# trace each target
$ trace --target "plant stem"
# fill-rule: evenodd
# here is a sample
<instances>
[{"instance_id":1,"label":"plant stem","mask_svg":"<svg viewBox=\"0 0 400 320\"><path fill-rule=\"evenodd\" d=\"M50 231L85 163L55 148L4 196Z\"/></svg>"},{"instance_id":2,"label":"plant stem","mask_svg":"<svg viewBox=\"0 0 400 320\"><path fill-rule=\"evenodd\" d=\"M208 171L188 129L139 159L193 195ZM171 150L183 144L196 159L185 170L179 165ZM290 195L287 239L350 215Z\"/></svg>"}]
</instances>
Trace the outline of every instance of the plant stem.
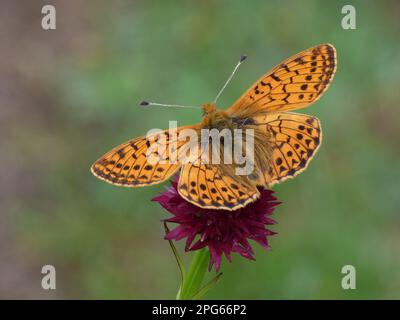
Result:
<instances>
[{"instance_id":1,"label":"plant stem","mask_svg":"<svg viewBox=\"0 0 400 320\"><path fill-rule=\"evenodd\" d=\"M184 278L182 286L177 296L177 300L185 300L192 299L199 291L201 287L209 262L210 254L207 248L203 248L195 253L188 271Z\"/></svg>"}]
</instances>

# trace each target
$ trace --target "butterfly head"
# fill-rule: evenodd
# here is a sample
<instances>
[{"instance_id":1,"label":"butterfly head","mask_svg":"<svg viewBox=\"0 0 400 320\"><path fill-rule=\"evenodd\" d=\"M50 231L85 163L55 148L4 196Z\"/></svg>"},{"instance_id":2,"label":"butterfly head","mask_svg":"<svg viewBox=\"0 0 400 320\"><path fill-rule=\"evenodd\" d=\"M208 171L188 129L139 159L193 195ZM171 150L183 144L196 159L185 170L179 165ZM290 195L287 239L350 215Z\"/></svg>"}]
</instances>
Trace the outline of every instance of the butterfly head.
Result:
<instances>
[{"instance_id":1,"label":"butterfly head","mask_svg":"<svg viewBox=\"0 0 400 320\"><path fill-rule=\"evenodd\" d=\"M202 105L203 115L205 117L209 116L215 113L217 109L216 110L216 105L213 103L209 103Z\"/></svg>"},{"instance_id":2,"label":"butterfly head","mask_svg":"<svg viewBox=\"0 0 400 320\"><path fill-rule=\"evenodd\" d=\"M204 127L214 127L214 123L216 118L217 118L218 112L215 103L209 103L202 105L203 115L203 119L202 123Z\"/></svg>"},{"instance_id":3,"label":"butterfly head","mask_svg":"<svg viewBox=\"0 0 400 320\"><path fill-rule=\"evenodd\" d=\"M216 128L221 130L225 128L230 128L231 126L231 121L228 116L226 112L223 110L218 110L216 107L215 103L208 103L203 105L202 104L203 114L203 119L202 123L203 127L212 128Z\"/></svg>"}]
</instances>

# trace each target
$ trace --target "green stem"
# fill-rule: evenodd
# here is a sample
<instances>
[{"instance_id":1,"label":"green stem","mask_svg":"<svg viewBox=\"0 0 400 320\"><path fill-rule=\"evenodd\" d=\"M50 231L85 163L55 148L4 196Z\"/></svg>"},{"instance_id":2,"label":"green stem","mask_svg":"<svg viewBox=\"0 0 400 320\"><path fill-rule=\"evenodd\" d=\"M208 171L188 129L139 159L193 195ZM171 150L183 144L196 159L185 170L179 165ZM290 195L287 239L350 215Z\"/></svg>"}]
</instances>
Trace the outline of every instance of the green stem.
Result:
<instances>
[{"instance_id":1,"label":"green stem","mask_svg":"<svg viewBox=\"0 0 400 320\"><path fill-rule=\"evenodd\" d=\"M205 275L207 270L210 258L210 254L207 248L203 248L195 253L188 271L185 276L183 282L182 286L177 296L177 300L186 300L191 299L198 293L200 289Z\"/></svg>"}]
</instances>

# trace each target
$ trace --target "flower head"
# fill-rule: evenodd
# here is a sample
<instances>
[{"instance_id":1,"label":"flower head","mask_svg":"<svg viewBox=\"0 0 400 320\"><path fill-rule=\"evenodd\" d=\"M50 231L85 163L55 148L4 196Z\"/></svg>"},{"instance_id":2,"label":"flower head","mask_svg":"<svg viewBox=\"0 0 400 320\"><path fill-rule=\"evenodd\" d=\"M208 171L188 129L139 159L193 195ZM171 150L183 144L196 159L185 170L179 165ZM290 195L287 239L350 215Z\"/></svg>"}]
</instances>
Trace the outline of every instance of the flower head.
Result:
<instances>
[{"instance_id":1,"label":"flower head","mask_svg":"<svg viewBox=\"0 0 400 320\"><path fill-rule=\"evenodd\" d=\"M253 240L260 244L263 248L269 248L267 237L276 234L265 227L276 223L268 216L273 213L274 207L280 203L273 195L273 191L269 190L259 190L261 195L259 199L243 208L233 211L210 209L204 209L190 203L181 197L177 190L177 181L171 181L172 186L152 200L161 203L159 204L175 216L164 221L178 224L178 226L165 235L165 239L177 241L186 238L185 251L197 250L208 246L211 257L209 267L209 272L214 264L217 273L219 270L223 253L230 262L231 260L231 253L235 252L248 259L255 260L253 250L248 240Z\"/></svg>"}]
</instances>

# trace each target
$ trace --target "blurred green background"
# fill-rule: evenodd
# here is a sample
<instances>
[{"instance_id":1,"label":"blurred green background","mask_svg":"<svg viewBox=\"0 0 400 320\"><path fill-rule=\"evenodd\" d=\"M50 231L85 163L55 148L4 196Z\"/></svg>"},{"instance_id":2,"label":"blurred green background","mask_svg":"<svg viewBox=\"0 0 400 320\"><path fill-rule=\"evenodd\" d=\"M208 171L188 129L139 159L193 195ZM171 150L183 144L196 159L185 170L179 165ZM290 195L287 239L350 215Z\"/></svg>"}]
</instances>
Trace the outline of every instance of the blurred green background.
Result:
<instances>
[{"instance_id":1,"label":"blurred green background","mask_svg":"<svg viewBox=\"0 0 400 320\"><path fill-rule=\"evenodd\" d=\"M138 189L120 188L109 185L92 176L88 168L99 156L121 142L145 133L148 129L168 127L168 120L178 120L178 124L190 124L200 121L200 113L192 110L150 108L141 110L136 104L144 99L162 102L197 105L211 101L243 52L250 56L218 103L222 107L227 107L262 74L287 57L316 44L330 42L336 46L338 53L338 70L332 85L319 102L302 112L318 116L321 120L324 132L324 143L306 172L274 189L282 203L273 216L280 223L271 228L279 234L271 238L272 251L267 252L255 245L257 262L251 262L235 256L232 264L222 262L223 278L208 294L208 298L235 299L369 299L400 298L400 150L400 41L400 3L395 1L123 1L6 1L0 3L0 136L2 164L0 186L0 298L107 298L142 299L175 298L180 276L168 243L164 240L161 219L170 216L150 199L164 189L167 184ZM57 11L57 28L54 32L41 30L41 6L54 3ZM57 272L57 290L42 291L40 270L45 263L55 265ZM357 269L357 290L341 289L341 268L349 263ZM353 4L357 11L357 30L343 30L341 9L344 4ZM189 263L190 253L184 257Z\"/></svg>"}]
</instances>

